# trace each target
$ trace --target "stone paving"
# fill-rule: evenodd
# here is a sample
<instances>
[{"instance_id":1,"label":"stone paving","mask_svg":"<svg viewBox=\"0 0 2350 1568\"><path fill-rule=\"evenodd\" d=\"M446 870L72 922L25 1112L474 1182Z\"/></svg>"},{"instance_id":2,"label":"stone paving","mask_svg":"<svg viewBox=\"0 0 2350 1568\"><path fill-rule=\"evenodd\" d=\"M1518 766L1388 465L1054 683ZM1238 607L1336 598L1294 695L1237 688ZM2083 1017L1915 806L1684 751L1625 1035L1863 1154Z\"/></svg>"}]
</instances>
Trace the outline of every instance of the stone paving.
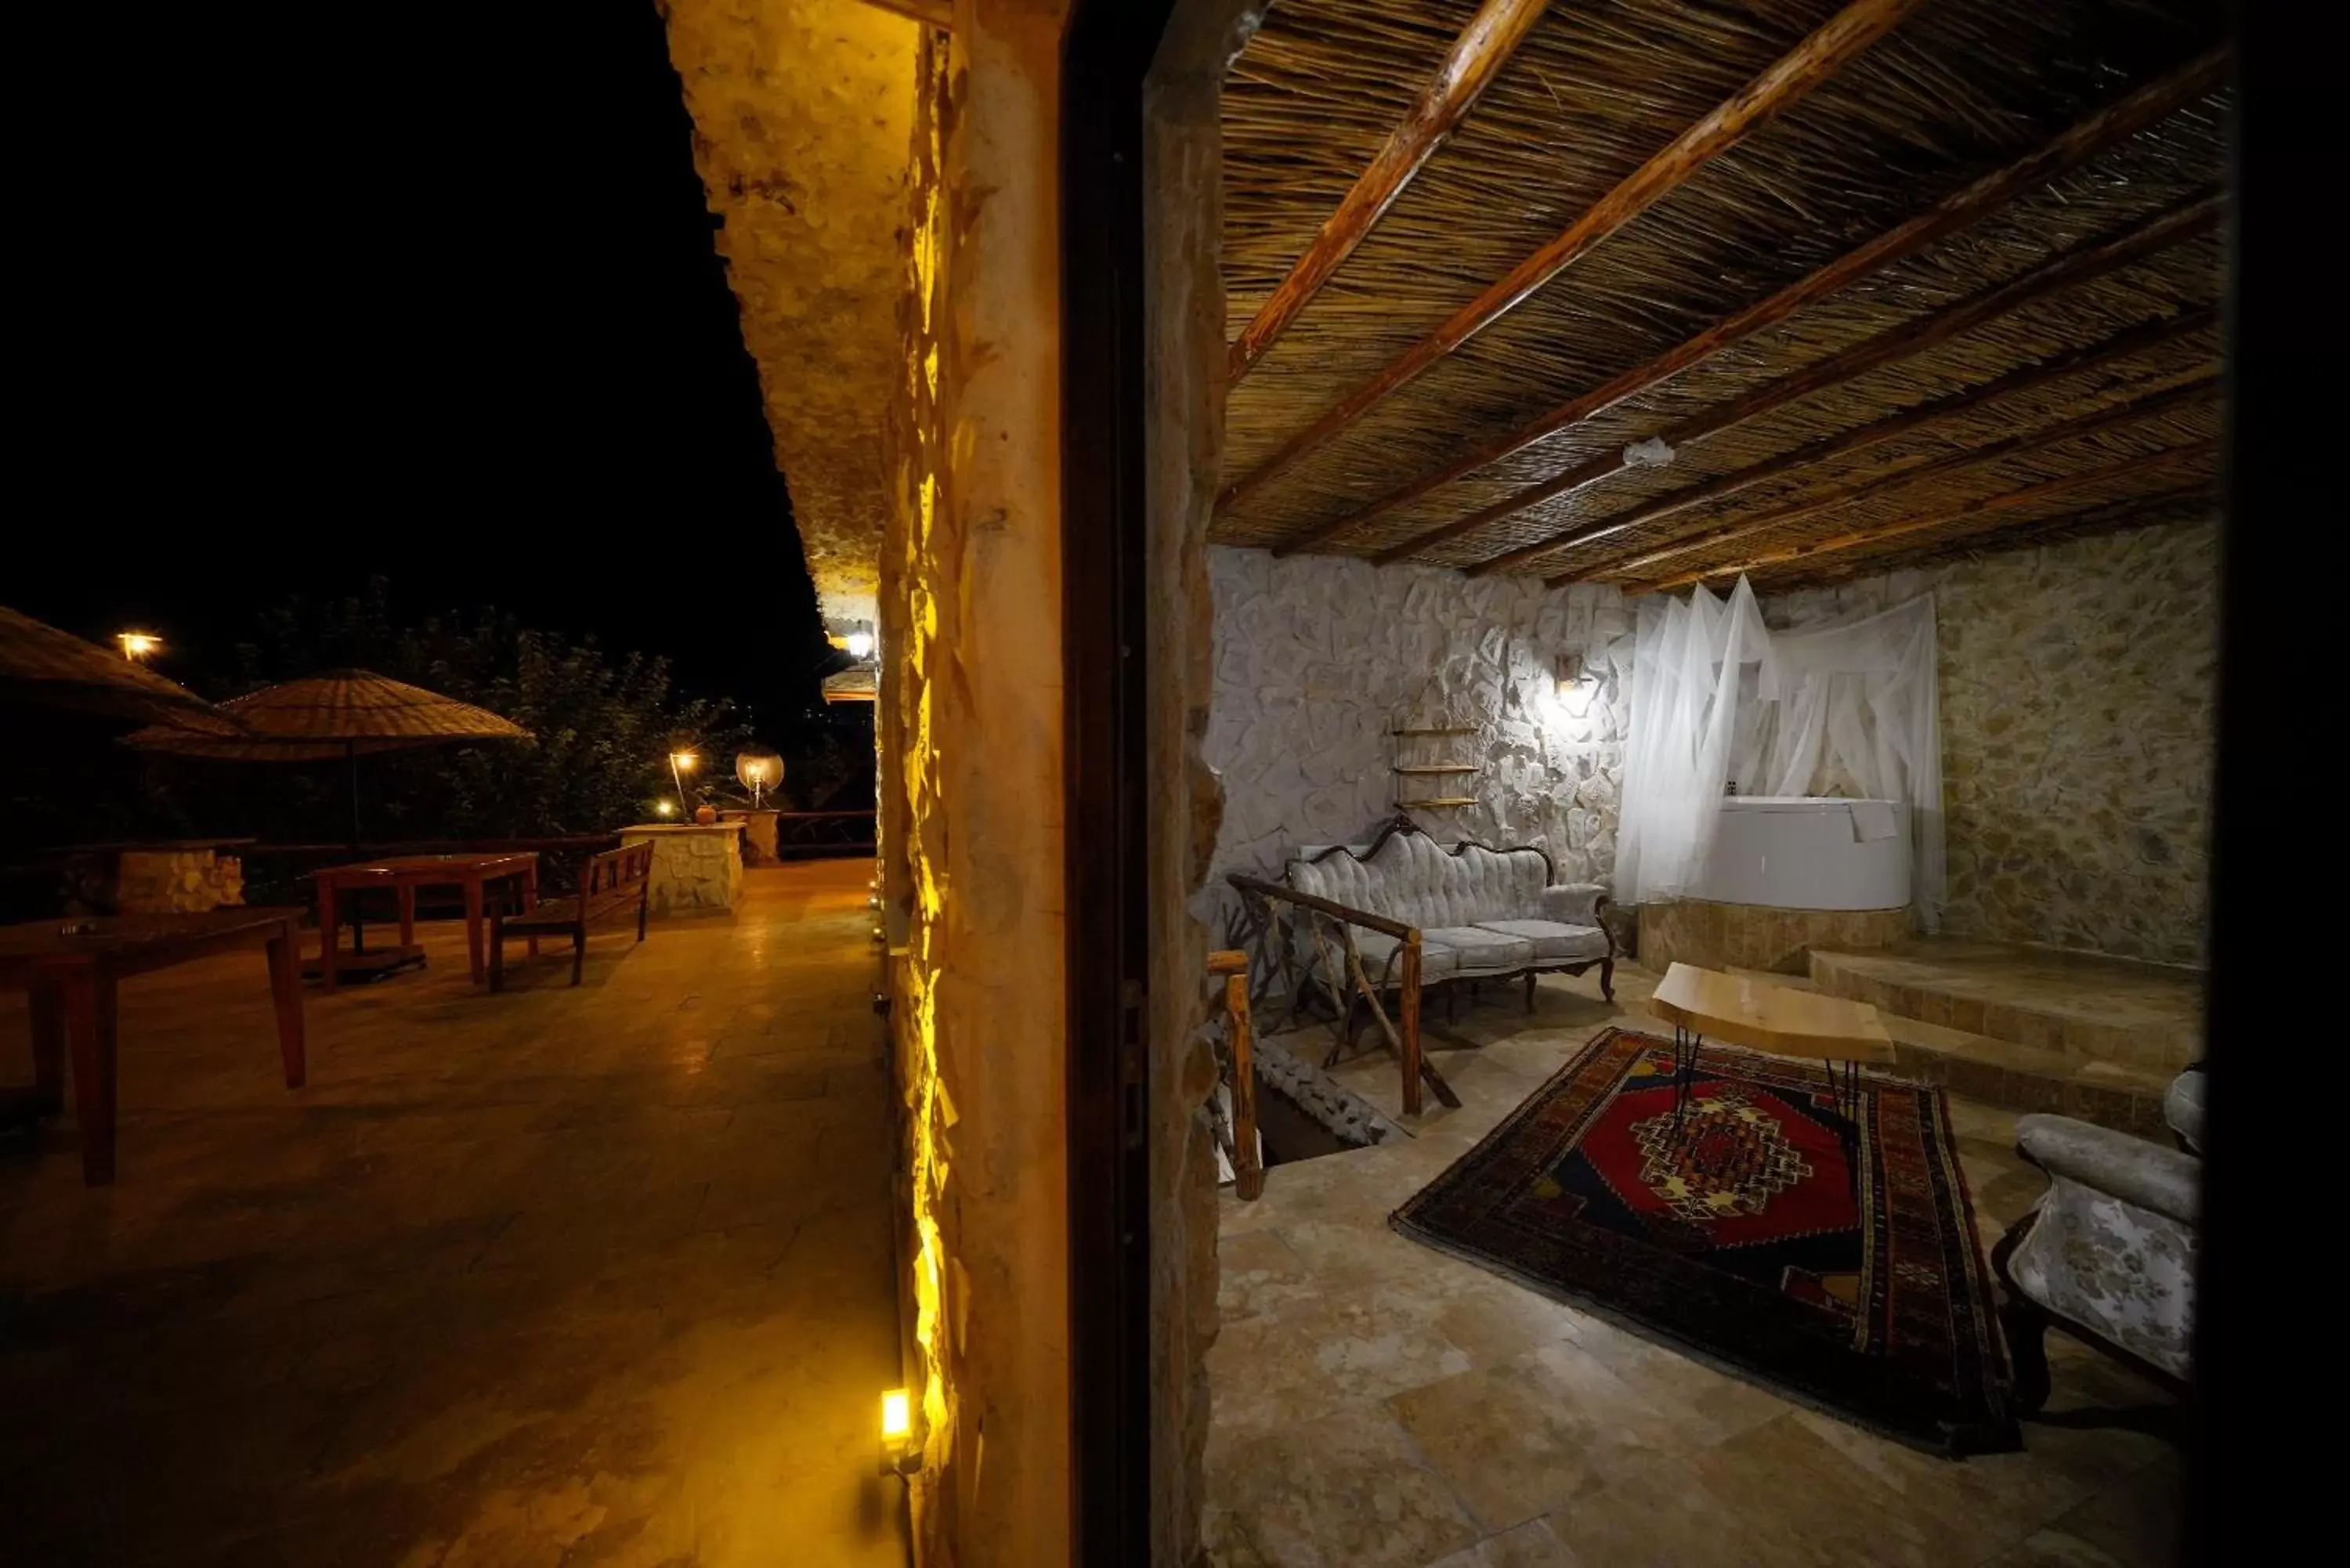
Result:
<instances>
[{"instance_id":1,"label":"stone paving","mask_svg":"<svg viewBox=\"0 0 2350 1568\"><path fill-rule=\"evenodd\" d=\"M1640 1007L1657 977L1623 964L1614 1007L1598 999L1595 976L1544 978L1534 1016L1523 1013L1517 986L1491 987L1449 1027L1430 1010L1430 1053L1464 1103L1406 1121L1417 1137L1273 1168L1259 1201L1222 1200L1220 1336L1211 1353L1207 1537L1215 1568L2147 1568L2171 1562L2181 1473L2169 1399L2148 1383L2058 1334L2048 1339L2056 1387L2044 1417L2025 1425L2025 1451L1953 1461L1928 1456L1807 1409L1390 1231L1385 1217L1467 1150L1606 1023L1656 1029ZM2013 1152L2013 1114L1954 1096L1951 1114L1986 1249L2045 1185ZM1395 1059L1376 1049L1338 1067L1336 1077L1393 1116L1400 1113ZM1278 1039L1318 1062L1329 1035L1314 1028Z\"/></svg>"},{"instance_id":2,"label":"stone paving","mask_svg":"<svg viewBox=\"0 0 2350 1568\"><path fill-rule=\"evenodd\" d=\"M508 992L494 998L470 984L455 929L431 929L426 971L308 1001L309 1086L282 1087L259 958L240 954L128 982L122 992L120 1178L111 1189L82 1187L71 1120L0 1144L0 1557L11 1564L298 1564L305 1568L904 1563L901 1487L877 1475L879 1392L899 1380L891 1233L891 1115L865 900L869 862L851 859L753 871L737 910L658 921L641 948L617 928L592 938L584 986L568 988L568 957L515 958ZM9 1076L29 1077L22 997L0 998Z\"/></svg>"}]
</instances>

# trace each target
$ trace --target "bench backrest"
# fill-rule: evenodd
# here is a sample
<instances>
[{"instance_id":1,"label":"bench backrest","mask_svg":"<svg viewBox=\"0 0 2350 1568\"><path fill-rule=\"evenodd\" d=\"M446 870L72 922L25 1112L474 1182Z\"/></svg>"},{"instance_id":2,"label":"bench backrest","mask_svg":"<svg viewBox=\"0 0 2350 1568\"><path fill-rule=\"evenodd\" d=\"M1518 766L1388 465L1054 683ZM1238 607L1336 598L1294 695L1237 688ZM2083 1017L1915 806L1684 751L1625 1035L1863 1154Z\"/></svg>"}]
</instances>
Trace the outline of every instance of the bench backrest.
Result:
<instances>
[{"instance_id":1,"label":"bench backrest","mask_svg":"<svg viewBox=\"0 0 2350 1568\"><path fill-rule=\"evenodd\" d=\"M1548 855L1532 846L1496 851L1471 842L1448 850L1419 831L1396 831L1384 836L1364 857L1342 847L1289 864L1288 881L1296 889L1425 929L1468 925L1488 920L1542 917L1544 890L1553 876Z\"/></svg>"},{"instance_id":2,"label":"bench backrest","mask_svg":"<svg viewBox=\"0 0 2350 1568\"><path fill-rule=\"evenodd\" d=\"M592 855L583 865L578 888L582 918L590 919L622 908L632 908L643 898L649 880L653 849L651 843L641 843Z\"/></svg>"}]
</instances>

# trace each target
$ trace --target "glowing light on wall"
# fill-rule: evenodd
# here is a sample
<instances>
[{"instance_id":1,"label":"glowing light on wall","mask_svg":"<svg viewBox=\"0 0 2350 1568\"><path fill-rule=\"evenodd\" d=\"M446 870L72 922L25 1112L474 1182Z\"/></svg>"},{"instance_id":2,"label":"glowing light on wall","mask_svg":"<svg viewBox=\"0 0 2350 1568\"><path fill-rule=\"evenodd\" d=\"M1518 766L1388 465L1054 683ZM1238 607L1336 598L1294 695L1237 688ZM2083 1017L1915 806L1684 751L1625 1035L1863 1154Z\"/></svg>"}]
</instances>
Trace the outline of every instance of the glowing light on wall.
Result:
<instances>
[{"instance_id":1,"label":"glowing light on wall","mask_svg":"<svg viewBox=\"0 0 2350 1568\"><path fill-rule=\"evenodd\" d=\"M134 662L143 661L161 650L162 644L159 636L146 632L130 630L118 633L115 638L124 656Z\"/></svg>"},{"instance_id":2,"label":"glowing light on wall","mask_svg":"<svg viewBox=\"0 0 2350 1568\"><path fill-rule=\"evenodd\" d=\"M846 649L853 658L863 659L871 656L875 646L875 638L869 630L860 628L849 632L845 639Z\"/></svg>"}]
</instances>

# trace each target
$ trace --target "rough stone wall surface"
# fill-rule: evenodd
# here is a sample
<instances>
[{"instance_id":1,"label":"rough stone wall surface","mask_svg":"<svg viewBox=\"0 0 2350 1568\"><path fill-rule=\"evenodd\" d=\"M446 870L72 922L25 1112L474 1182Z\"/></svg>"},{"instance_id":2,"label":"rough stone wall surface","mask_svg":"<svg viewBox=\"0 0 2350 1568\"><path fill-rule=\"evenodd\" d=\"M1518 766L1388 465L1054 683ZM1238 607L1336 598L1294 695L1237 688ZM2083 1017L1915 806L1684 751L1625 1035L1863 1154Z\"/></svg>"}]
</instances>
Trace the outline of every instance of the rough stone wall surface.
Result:
<instances>
[{"instance_id":1,"label":"rough stone wall surface","mask_svg":"<svg viewBox=\"0 0 2350 1568\"><path fill-rule=\"evenodd\" d=\"M731 909L739 901L743 871L738 831L660 828L650 830L623 830L624 845L650 841L654 847L647 890L647 905L653 915L701 909Z\"/></svg>"},{"instance_id":2,"label":"rough stone wall surface","mask_svg":"<svg viewBox=\"0 0 2350 1568\"><path fill-rule=\"evenodd\" d=\"M1561 880L1607 880L1613 866L1629 672L1613 661L1628 648L1630 618L1616 588L1593 584L1553 590L1526 580L1309 556L1275 560L1265 551L1214 546L1209 552L1215 612L1213 705L1204 753L1222 775L1226 801L1214 868L1276 876L1286 855L1304 843L1357 842L1396 808L1399 781L1393 728L1406 710L1451 703L1479 725L1461 758L1482 767L1460 792L1478 797L1476 807L1412 814L1441 841L1467 837L1495 846L1537 844L1552 853ZM1579 653L1600 683L1581 717L1571 716L1553 695L1556 658Z\"/></svg>"},{"instance_id":3,"label":"rough stone wall surface","mask_svg":"<svg viewBox=\"0 0 2350 1568\"><path fill-rule=\"evenodd\" d=\"M879 550L888 502L881 458L884 415L898 378L896 310L901 275L899 231L905 218L905 156L911 134L918 24L860 0L658 0L667 20L671 51L695 126L694 154L710 210L724 222L716 240L741 310L745 342L759 368L767 416L811 572L827 618L868 621L874 617Z\"/></svg>"},{"instance_id":4,"label":"rough stone wall surface","mask_svg":"<svg viewBox=\"0 0 2350 1568\"><path fill-rule=\"evenodd\" d=\"M909 1294L915 1318L909 1375L924 1413L925 1466L912 1484L918 1561L959 1568L1051 1568L1067 1561L1070 1499L1061 652L1057 82L1064 11L1056 0L965 0L953 35L925 34L920 50L901 343L891 389L889 452L892 506L883 560L881 722L893 1023L907 1141Z\"/></svg>"},{"instance_id":5,"label":"rough stone wall surface","mask_svg":"<svg viewBox=\"0 0 2350 1568\"><path fill-rule=\"evenodd\" d=\"M1853 618L1930 590L1936 595L1950 893L1943 928L1952 934L2036 942L2165 962L2199 963L2205 958L2210 784L2215 722L2219 542L2216 524L2188 524L2117 533L1764 598L1762 608L1773 627L1808 626Z\"/></svg>"}]
</instances>

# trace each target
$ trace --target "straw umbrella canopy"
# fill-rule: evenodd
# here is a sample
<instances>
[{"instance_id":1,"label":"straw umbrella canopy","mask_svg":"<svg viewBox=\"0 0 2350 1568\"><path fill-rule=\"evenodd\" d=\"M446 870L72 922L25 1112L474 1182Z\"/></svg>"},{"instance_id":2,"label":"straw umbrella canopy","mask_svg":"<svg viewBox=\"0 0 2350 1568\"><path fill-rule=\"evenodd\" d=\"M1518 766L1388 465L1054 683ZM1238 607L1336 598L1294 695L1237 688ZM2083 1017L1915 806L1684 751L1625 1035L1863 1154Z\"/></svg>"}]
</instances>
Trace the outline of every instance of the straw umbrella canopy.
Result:
<instances>
[{"instance_id":1,"label":"straw umbrella canopy","mask_svg":"<svg viewBox=\"0 0 2350 1568\"><path fill-rule=\"evenodd\" d=\"M77 711L153 725L153 732L192 740L233 742L244 738L240 726L192 692L110 650L0 606L0 705Z\"/></svg>"},{"instance_id":2,"label":"straw umbrella canopy","mask_svg":"<svg viewBox=\"0 0 2350 1568\"><path fill-rule=\"evenodd\" d=\"M277 684L219 705L246 733L232 737L197 735L159 725L124 736L124 743L139 749L225 761L300 762L343 758L351 767L354 845L359 840L357 760L361 755L440 744L488 741L527 741L531 732L488 710L366 670L343 670Z\"/></svg>"}]
</instances>

